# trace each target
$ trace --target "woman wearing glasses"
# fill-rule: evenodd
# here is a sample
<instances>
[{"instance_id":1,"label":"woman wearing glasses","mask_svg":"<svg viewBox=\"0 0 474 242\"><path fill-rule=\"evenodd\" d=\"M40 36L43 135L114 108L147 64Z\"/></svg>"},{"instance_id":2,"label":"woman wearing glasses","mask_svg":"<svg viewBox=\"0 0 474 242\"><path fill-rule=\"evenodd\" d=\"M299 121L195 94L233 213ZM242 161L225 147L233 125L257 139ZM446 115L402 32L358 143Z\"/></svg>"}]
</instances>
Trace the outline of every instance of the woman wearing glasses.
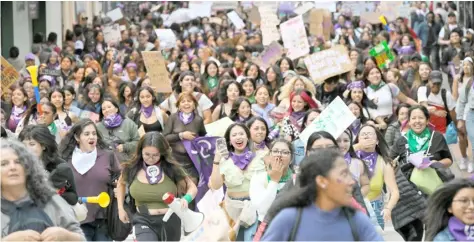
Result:
<instances>
[{"instance_id":1,"label":"woman wearing glasses","mask_svg":"<svg viewBox=\"0 0 474 242\"><path fill-rule=\"evenodd\" d=\"M277 194L286 183L288 180L292 179L293 173L289 166L293 158L293 147L291 143L284 139L279 139L271 143L269 155L264 158L266 166L267 172L254 175L251 180L249 194L252 204L257 208L258 222L262 222L268 210L275 199Z\"/></svg>"},{"instance_id":2,"label":"woman wearing glasses","mask_svg":"<svg viewBox=\"0 0 474 242\"><path fill-rule=\"evenodd\" d=\"M474 217L471 215L474 208L474 181L471 179L457 179L443 185L433 193L428 201L427 208L425 241L465 241L472 240L474 236L473 232L474 230Z\"/></svg>"}]
</instances>

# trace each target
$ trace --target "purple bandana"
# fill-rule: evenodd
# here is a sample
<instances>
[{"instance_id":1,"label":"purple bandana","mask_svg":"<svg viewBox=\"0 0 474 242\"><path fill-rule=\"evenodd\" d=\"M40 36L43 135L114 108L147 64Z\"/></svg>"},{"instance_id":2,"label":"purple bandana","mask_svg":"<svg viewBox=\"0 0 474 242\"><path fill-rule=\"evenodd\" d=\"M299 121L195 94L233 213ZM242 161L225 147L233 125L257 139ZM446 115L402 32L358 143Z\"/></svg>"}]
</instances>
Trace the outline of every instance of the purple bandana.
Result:
<instances>
[{"instance_id":1,"label":"purple bandana","mask_svg":"<svg viewBox=\"0 0 474 242\"><path fill-rule=\"evenodd\" d=\"M103 122L105 127L109 129L111 128L115 128L121 125L123 119L120 114L116 113L117 114L113 114L106 117L104 117Z\"/></svg>"},{"instance_id":2,"label":"purple bandana","mask_svg":"<svg viewBox=\"0 0 474 242\"><path fill-rule=\"evenodd\" d=\"M344 159L348 165L350 165L352 160L352 158L349 153L349 152L344 155Z\"/></svg>"},{"instance_id":3,"label":"purple bandana","mask_svg":"<svg viewBox=\"0 0 474 242\"><path fill-rule=\"evenodd\" d=\"M352 123L350 127L353 134L353 136L357 136L360 130L361 124L361 122L359 118L357 119Z\"/></svg>"},{"instance_id":4,"label":"purple bandana","mask_svg":"<svg viewBox=\"0 0 474 242\"><path fill-rule=\"evenodd\" d=\"M373 176L377 160L378 156L379 155L375 152L367 152L359 150L356 153L359 158L365 162L369 170L369 178L371 178Z\"/></svg>"},{"instance_id":5,"label":"purple bandana","mask_svg":"<svg viewBox=\"0 0 474 242\"><path fill-rule=\"evenodd\" d=\"M236 122L240 123L244 123L249 120L250 117L246 118L244 118L240 116L239 115L236 121Z\"/></svg>"},{"instance_id":6,"label":"purple bandana","mask_svg":"<svg viewBox=\"0 0 474 242\"><path fill-rule=\"evenodd\" d=\"M259 144L255 143L255 146L257 150L264 150L266 146L266 145L265 141L263 141Z\"/></svg>"},{"instance_id":7,"label":"purple bandana","mask_svg":"<svg viewBox=\"0 0 474 242\"><path fill-rule=\"evenodd\" d=\"M182 112L180 110L178 117L179 115L179 119L185 124L183 125L187 125L193 121L195 116L194 117L194 112L191 112L188 116L187 114L187 118L186 115Z\"/></svg>"},{"instance_id":8,"label":"purple bandana","mask_svg":"<svg viewBox=\"0 0 474 242\"><path fill-rule=\"evenodd\" d=\"M162 171L160 164L159 166L159 161L157 164L149 166L144 162L143 163L143 170L145 171L146 177L150 185L156 184L162 179L163 175L163 169Z\"/></svg>"},{"instance_id":9,"label":"purple bandana","mask_svg":"<svg viewBox=\"0 0 474 242\"><path fill-rule=\"evenodd\" d=\"M304 116L306 112L305 111L301 111L299 112L293 112L291 113L291 117L297 121L301 120Z\"/></svg>"},{"instance_id":10,"label":"purple bandana","mask_svg":"<svg viewBox=\"0 0 474 242\"><path fill-rule=\"evenodd\" d=\"M456 240L457 241L469 241L473 240L474 242L474 225L465 225L464 223L454 216L453 216L449 219L448 224L448 228L450 232Z\"/></svg>"},{"instance_id":11,"label":"purple bandana","mask_svg":"<svg viewBox=\"0 0 474 242\"><path fill-rule=\"evenodd\" d=\"M355 81L353 82L352 82L347 85L347 89L351 90L355 88L357 88L364 89L365 87L365 85L363 81Z\"/></svg>"},{"instance_id":12,"label":"purple bandana","mask_svg":"<svg viewBox=\"0 0 474 242\"><path fill-rule=\"evenodd\" d=\"M147 118L151 117L152 113L153 113L154 107L155 106L151 105L148 107L144 107L142 104L141 107L141 111L144 115Z\"/></svg>"},{"instance_id":13,"label":"purple bandana","mask_svg":"<svg viewBox=\"0 0 474 242\"><path fill-rule=\"evenodd\" d=\"M253 159L256 156L247 148L245 148L244 152L241 154L236 154L233 152L230 153L230 156L233 161L233 162L239 169L244 170L245 170L248 165Z\"/></svg>"},{"instance_id":14,"label":"purple bandana","mask_svg":"<svg viewBox=\"0 0 474 242\"><path fill-rule=\"evenodd\" d=\"M16 128L23 115L27 108L28 107L24 106L21 109L16 107L17 106L13 106L12 113L11 113L8 125L10 129L10 130L14 131Z\"/></svg>"}]
</instances>

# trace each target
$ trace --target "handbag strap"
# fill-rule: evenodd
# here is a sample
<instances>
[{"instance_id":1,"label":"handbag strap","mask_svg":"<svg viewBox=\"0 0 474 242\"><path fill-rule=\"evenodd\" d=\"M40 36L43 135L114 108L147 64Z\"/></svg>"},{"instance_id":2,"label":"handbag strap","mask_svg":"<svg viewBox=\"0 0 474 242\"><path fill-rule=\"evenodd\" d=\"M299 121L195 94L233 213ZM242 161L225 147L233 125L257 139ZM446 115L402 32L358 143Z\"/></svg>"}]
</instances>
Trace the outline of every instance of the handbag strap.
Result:
<instances>
[{"instance_id":1,"label":"handbag strap","mask_svg":"<svg viewBox=\"0 0 474 242\"><path fill-rule=\"evenodd\" d=\"M355 224L353 219L351 218L353 217L348 208L344 207L342 209L344 213L344 214L348 221L350 226L352 235L353 235L354 241L360 241L358 233L357 234L356 224Z\"/></svg>"},{"instance_id":2,"label":"handbag strap","mask_svg":"<svg viewBox=\"0 0 474 242\"><path fill-rule=\"evenodd\" d=\"M296 235L297 232L301 221L301 218L303 209L302 207L298 207L297 210L297 216L294 224L292 228L291 233L288 239L288 241L295 241Z\"/></svg>"}]
</instances>

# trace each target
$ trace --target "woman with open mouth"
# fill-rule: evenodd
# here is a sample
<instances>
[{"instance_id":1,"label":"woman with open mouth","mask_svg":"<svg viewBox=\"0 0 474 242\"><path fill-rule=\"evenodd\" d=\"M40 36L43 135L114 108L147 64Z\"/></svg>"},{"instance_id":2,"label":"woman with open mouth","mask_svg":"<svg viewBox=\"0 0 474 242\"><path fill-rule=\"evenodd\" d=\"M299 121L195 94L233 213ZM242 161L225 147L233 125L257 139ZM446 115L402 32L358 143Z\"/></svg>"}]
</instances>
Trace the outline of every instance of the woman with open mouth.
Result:
<instances>
[{"instance_id":1,"label":"woman with open mouth","mask_svg":"<svg viewBox=\"0 0 474 242\"><path fill-rule=\"evenodd\" d=\"M251 137L250 132L245 125L239 123L235 123L229 126L224 136L227 144L227 150L222 154L216 152L212 173L210 179L210 188L214 190L218 190L225 184L227 188L224 204L225 209L233 221L240 221L240 228L237 237L237 241L251 241L257 227L256 223L257 219L256 209L251 204L249 194L250 181L253 176L261 172L265 173L265 166L262 159L263 153L256 153L252 152Z\"/></svg>"},{"instance_id":2,"label":"woman with open mouth","mask_svg":"<svg viewBox=\"0 0 474 242\"><path fill-rule=\"evenodd\" d=\"M102 192L107 192L111 181L111 173L120 173L120 164L113 151L106 149L108 148L97 129L93 121L89 119L82 119L72 127L64 138L59 146L59 152L64 160L69 164L73 171L76 184L77 193L79 197L93 197L97 196ZM81 222L81 227L88 241L112 241L107 232L108 231L106 210L100 207L99 204L88 203L86 204L88 211L87 216L85 220Z\"/></svg>"}]
</instances>

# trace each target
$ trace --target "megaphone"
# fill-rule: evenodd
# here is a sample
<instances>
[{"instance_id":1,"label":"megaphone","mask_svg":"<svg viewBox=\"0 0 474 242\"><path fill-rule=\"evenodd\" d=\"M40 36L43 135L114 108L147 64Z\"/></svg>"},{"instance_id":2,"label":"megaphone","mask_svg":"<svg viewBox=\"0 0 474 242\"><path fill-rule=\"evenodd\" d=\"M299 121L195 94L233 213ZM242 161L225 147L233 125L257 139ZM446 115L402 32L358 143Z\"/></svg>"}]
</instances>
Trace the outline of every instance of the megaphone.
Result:
<instances>
[{"instance_id":1,"label":"megaphone","mask_svg":"<svg viewBox=\"0 0 474 242\"><path fill-rule=\"evenodd\" d=\"M167 193L162 196L164 202L169 206L168 212L164 216L162 221L167 222L170 217L175 212L181 220L184 229L185 235L187 235L198 229L204 220L204 214L199 212L195 212L189 209L183 209L179 199L175 199L174 195L171 193Z\"/></svg>"},{"instance_id":2,"label":"megaphone","mask_svg":"<svg viewBox=\"0 0 474 242\"><path fill-rule=\"evenodd\" d=\"M86 203L95 203L99 204L99 206L103 208L107 207L110 203L110 196L105 192L101 192L98 196L90 197L79 197L79 202Z\"/></svg>"}]
</instances>

